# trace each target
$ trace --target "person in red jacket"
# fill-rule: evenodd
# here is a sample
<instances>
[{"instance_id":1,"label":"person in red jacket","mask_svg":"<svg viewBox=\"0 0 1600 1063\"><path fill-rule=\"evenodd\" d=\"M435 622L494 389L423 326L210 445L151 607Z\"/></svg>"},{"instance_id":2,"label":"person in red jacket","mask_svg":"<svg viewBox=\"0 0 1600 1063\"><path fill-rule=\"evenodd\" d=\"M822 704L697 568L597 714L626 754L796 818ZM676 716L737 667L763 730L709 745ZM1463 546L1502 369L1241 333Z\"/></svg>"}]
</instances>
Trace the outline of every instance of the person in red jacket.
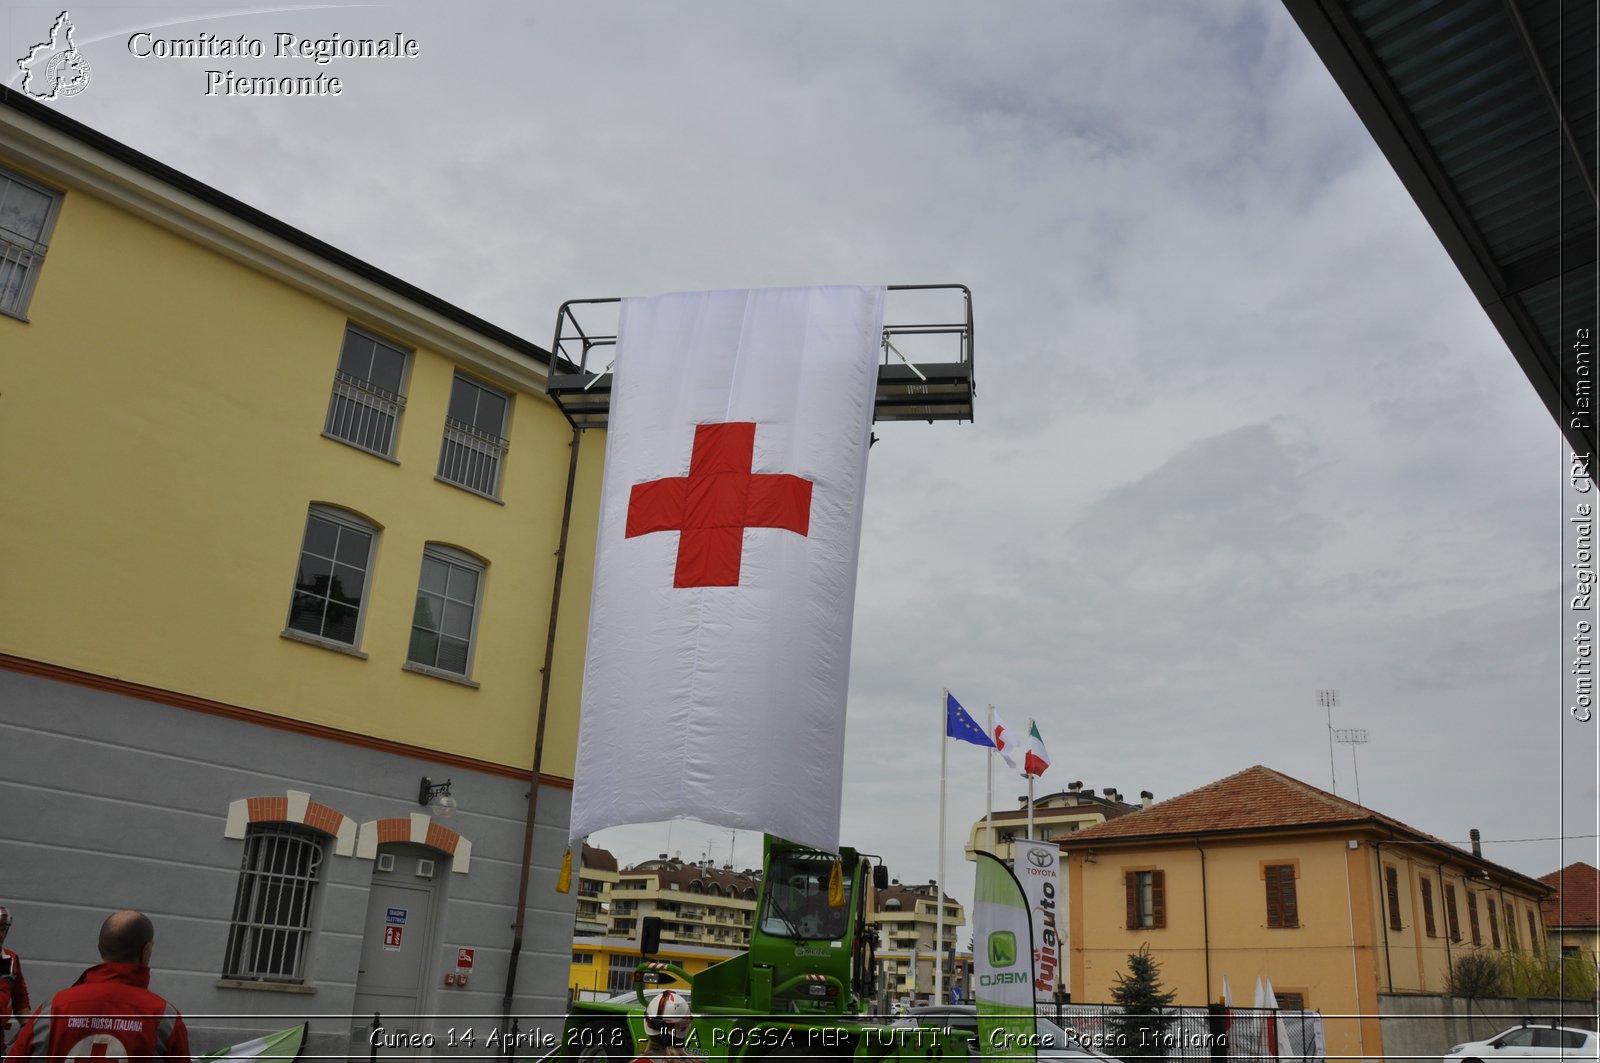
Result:
<instances>
[{"instance_id":1,"label":"person in red jacket","mask_svg":"<svg viewBox=\"0 0 1600 1063\"><path fill-rule=\"evenodd\" d=\"M167 1060L176 1063L191 1063L186 1027L176 1008L148 989L154 932L150 920L140 912L122 911L109 916L100 930L98 946L103 962L85 971L74 985L59 992L26 1022L6 1058L10 1060L73 1060L85 1057L107 1056L132 1063L145 1060Z\"/></svg>"},{"instance_id":2,"label":"person in red jacket","mask_svg":"<svg viewBox=\"0 0 1600 1063\"><path fill-rule=\"evenodd\" d=\"M0 1044L7 1042L12 1018L14 1014L19 1023L25 1021L31 1006L18 955L12 950L3 946L12 923L11 915L5 907L0 907Z\"/></svg>"}]
</instances>

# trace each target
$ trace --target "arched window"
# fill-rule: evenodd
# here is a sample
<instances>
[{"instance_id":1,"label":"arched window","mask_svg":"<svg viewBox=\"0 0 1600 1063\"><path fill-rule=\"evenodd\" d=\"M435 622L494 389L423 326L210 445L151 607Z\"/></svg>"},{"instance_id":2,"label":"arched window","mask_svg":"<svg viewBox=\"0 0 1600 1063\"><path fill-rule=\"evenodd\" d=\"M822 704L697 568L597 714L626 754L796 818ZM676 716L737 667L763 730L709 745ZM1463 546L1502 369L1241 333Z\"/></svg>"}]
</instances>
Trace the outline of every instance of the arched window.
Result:
<instances>
[{"instance_id":1,"label":"arched window","mask_svg":"<svg viewBox=\"0 0 1600 1063\"><path fill-rule=\"evenodd\" d=\"M458 549L436 543L428 543L424 551L407 657L407 665L415 669L463 679L470 675L473 645L485 569L481 560Z\"/></svg>"},{"instance_id":2,"label":"arched window","mask_svg":"<svg viewBox=\"0 0 1600 1063\"><path fill-rule=\"evenodd\" d=\"M358 647L377 528L348 511L314 504L308 513L285 636L348 650Z\"/></svg>"},{"instance_id":3,"label":"arched window","mask_svg":"<svg viewBox=\"0 0 1600 1063\"><path fill-rule=\"evenodd\" d=\"M258 982L303 983L306 978L306 952L313 930L316 895L328 836L311 828L288 822L250 823L245 836L241 869L226 949L223 977Z\"/></svg>"}]
</instances>

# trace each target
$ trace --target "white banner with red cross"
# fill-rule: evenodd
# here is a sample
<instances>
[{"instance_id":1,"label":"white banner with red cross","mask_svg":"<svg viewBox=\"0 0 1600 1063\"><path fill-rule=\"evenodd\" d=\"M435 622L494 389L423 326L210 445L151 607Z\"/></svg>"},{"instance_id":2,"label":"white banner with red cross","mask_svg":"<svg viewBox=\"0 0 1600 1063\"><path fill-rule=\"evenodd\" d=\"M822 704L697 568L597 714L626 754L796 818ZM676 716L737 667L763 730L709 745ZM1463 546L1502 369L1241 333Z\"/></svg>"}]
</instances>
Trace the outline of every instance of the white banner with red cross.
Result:
<instances>
[{"instance_id":1,"label":"white banner with red cross","mask_svg":"<svg viewBox=\"0 0 1600 1063\"><path fill-rule=\"evenodd\" d=\"M624 300L619 319L571 823L574 839L610 826L682 818L767 832L824 850L837 850L842 777L844 723L862 502L883 320L884 288L828 287L692 293Z\"/></svg>"}]
</instances>

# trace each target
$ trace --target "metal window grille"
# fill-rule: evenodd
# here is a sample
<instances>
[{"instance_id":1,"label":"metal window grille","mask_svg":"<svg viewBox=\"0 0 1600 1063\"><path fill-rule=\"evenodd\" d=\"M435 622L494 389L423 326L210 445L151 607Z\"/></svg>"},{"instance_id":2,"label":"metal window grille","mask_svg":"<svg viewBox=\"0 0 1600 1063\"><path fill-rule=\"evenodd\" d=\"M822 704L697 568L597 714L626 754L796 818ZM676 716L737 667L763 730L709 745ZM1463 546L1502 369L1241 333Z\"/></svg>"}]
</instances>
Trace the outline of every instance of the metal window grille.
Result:
<instances>
[{"instance_id":1,"label":"metal window grille","mask_svg":"<svg viewBox=\"0 0 1600 1063\"><path fill-rule=\"evenodd\" d=\"M0 233L0 311L10 314L21 315L23 308L23 294L27 289L30 272L42 256L31 243L20 243Z\"/></svg>"},{"instance_id":2,"label":"metal window grille","mask_svg":"<svg viewBox=\"0 0 1600 1063\"><path fill-rule=\"evenodd\" d=\"M252 825L246 837L239 882L226 951L224 977L248 980L297 983L305 981L305 958L312 927L313 904L323 856L323 841L313 831L287 824Z\"/></svg>"},{"instance_id":3,"label":"metal window grille","mask_svg":"<svg viewBox=\"0 0 1600 1063\"><path fill-rule=\"evenodd\" d=\"M446 418L438 472L439 479L492 498L497 498L499 469L509 443L506 439L482 432L469 424Z\"/></svg>"},{"instance_id":4,"label":"metal window grille","mask_svg":"<svg viewBox=\"0 0 1600 1063\"><path fill-rule=\"evenodd\" d=\"M52 225L58 194L0 170L0 312L21 317L24 313L33 282L46 253L46 240Z\"/></svg>"},{"instance_id":5,"label":"metal window grille","mask_svg":"<svg viewBox=\"0 0 1600 1063\"><path fill-rule=\"evenodd\" d=\"M395 425L405 405L404 398L344 372L336 371L324 433L384 457L392 456Z\"/></svg>"}]
</instances>

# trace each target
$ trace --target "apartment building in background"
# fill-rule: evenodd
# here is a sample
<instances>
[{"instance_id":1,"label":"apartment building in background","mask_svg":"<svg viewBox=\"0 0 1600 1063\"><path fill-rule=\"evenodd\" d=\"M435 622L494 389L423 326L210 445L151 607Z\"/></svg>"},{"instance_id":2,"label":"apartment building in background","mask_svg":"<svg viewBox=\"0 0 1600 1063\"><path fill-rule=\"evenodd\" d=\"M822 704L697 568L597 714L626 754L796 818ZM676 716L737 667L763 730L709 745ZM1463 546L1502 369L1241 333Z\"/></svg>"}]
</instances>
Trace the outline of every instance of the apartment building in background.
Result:
<instances>
[{"instance_id":1,"label":"apartment building in background","mask_svg":"<svg viewBox=\"0 0 1600 1063\"><path fill-rule=\"evenodd\" d=\"M1149 806L1153 800L1153 794L1147 791L1140 793L1141 805L1126 802L1116 788L1106 787L1102 795L1093 788L1085 788L1081 782L1072 782L1065 790L1034 798L1032 812L1033 838L1040 841L1051 841ZM1009 863L1013 857L1012 843L1015 838L1027 837L1029 818L1028 797L1024 795L1018 798L1020 807L993 811L972 825L965 855L970 862L978 851L990 852Z\"/></svg>"}]
</instances>

